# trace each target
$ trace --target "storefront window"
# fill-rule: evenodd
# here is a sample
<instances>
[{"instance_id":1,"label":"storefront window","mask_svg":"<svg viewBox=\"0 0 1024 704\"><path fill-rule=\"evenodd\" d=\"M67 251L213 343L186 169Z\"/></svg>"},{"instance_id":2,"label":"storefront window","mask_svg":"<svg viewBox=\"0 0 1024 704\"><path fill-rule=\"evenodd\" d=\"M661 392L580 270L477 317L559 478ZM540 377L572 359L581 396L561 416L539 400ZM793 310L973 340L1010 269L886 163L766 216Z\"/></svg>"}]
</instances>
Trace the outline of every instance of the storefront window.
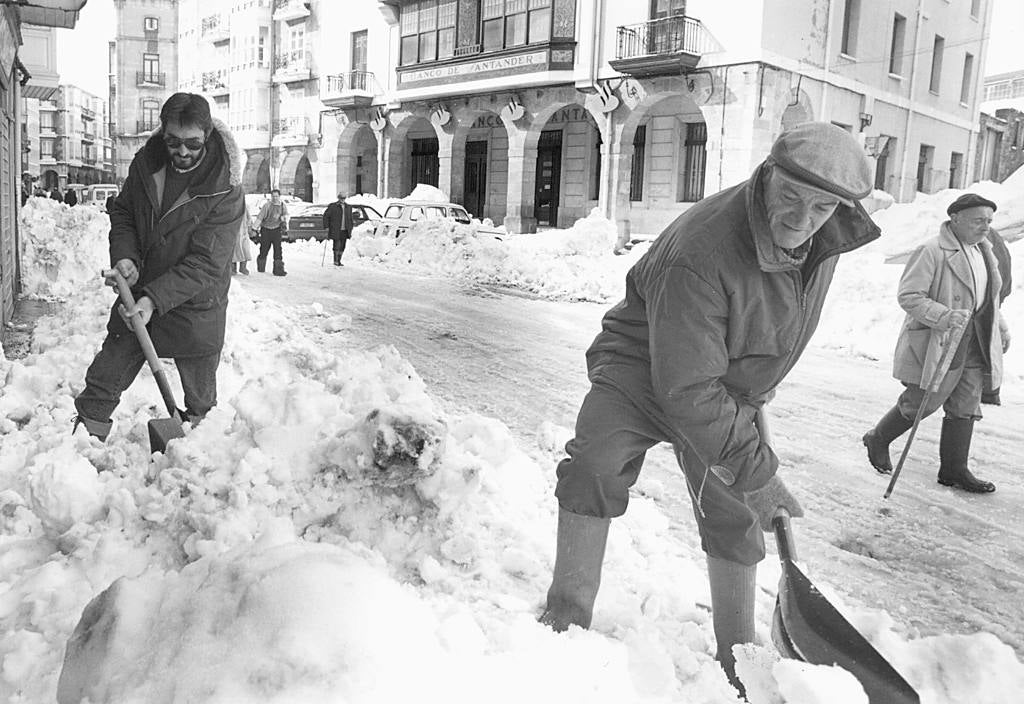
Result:
<instances>
[{"instance_id":1,"label":"storefront window","mask_svg":"<svg viewBox=\"0 0 1024 704\"><path fill-rule=\"evenodd\" d=\"M483 0L481 9L483 48L486 52L533 43L550 41L551 31L551 0Z\"/></svg>"}]
</instances>

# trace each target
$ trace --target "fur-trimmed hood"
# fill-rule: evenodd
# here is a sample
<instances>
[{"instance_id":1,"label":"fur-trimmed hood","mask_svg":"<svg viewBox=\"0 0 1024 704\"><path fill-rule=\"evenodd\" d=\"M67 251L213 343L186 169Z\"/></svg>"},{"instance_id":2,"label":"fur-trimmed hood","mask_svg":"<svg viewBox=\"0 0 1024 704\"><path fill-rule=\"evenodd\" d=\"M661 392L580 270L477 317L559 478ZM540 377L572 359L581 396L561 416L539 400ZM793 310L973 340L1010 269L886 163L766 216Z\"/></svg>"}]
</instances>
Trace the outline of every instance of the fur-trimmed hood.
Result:
<instances>
[{"instance_id":1,"label":"fur-trimmed hood","mask_svg":"<svg viewBox=\"0 0 1024 704\"><path fill-rule=\"evenodd\" d=\"M221 162L221 168L212 170L204 186L216 189L241 185L245 161L245 153L239 146L228 126L221 119L213 118L213 129L207 141L207 157ZM167 163L166 148L163 142L163 130L162 126L153 132L138 154L144 159L150 174L165 168Z\"/></svg>"}]
</instances>

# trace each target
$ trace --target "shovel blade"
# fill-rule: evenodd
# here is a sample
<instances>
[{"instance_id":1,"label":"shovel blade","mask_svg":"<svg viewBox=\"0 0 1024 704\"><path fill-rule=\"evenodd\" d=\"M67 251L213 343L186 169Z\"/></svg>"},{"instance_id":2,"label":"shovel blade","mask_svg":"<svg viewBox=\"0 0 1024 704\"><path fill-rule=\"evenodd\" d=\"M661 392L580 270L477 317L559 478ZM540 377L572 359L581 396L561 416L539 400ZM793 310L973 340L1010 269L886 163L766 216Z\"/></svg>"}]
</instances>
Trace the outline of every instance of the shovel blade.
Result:
<instances>
[{"instance_id":1,"label":"shovel blade","mask_svg":"<svg viewBox=\"0 0 1024 704\"><path fill-rule=\"evenodd\" d=\"M156 452L165 453L168 444L171 440L184 437L184 433L181 421L175 418L167 418L165 419L153 419L148 422L148 428L151 452Z\"/></svg>"},{"instance_id":2,"label":"shovel blade","mask_svg":"<svg viewBox=\"0 0 1024 704\"><path fill-rule=\"evenodd\" d=\"M791 560L784 560L782 576L780 580L778 608L781 615L779 630L785 636L791 651L795 651L799 660L818 665L837 665L849 671L860 681L872 704L920 704L919 695L879 652L842 616Z\"/></svg>"}]
</instances>

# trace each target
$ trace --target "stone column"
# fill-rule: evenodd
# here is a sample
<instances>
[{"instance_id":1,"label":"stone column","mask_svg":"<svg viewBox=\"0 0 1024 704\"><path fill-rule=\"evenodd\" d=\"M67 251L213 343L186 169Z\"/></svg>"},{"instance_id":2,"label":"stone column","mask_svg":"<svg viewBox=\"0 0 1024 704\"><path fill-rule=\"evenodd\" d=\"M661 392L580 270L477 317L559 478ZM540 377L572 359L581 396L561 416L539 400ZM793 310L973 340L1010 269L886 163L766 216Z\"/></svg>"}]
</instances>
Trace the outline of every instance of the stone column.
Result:
<instances>
[{"instance_id":1,"label":"stone column","mask_svg":"<svg viewBox=\"0 0 1024 704\"><path fill-rule=\"evenodd\" d=\"M534 213L535 168L537 155L536 146L526 150L525 143L525 131L514 136L510 134L508 150L508 181L506 199L506 215L503 221L505 228L511 233L536 233L537 223Z\"/></svg>"}]
</instances>

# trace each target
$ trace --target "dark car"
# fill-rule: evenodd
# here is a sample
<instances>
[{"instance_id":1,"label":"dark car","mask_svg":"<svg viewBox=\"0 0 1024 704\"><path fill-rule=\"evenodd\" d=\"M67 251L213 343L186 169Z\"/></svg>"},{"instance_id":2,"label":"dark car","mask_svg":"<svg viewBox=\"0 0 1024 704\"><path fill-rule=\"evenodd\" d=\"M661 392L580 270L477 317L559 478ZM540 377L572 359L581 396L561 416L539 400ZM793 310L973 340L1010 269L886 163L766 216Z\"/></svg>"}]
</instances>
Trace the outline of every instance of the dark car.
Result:
<instances>
[{"instance_id":1,"label":"dark car","mask_svg":"<svg viewBox=\"0 0 1024 704\"><path fill-rule=\"evenodd\" d=\"M290 241L314 239L321 242L329 237L323 222L323 214L329 204L309 204L302 207L295 207L290 215L288 230L282 237L283 241ZM380 213L370 206L362 204L351 204L354 229L368 220L375 221L382 219Z\"/></svg>"}]
</instances>

